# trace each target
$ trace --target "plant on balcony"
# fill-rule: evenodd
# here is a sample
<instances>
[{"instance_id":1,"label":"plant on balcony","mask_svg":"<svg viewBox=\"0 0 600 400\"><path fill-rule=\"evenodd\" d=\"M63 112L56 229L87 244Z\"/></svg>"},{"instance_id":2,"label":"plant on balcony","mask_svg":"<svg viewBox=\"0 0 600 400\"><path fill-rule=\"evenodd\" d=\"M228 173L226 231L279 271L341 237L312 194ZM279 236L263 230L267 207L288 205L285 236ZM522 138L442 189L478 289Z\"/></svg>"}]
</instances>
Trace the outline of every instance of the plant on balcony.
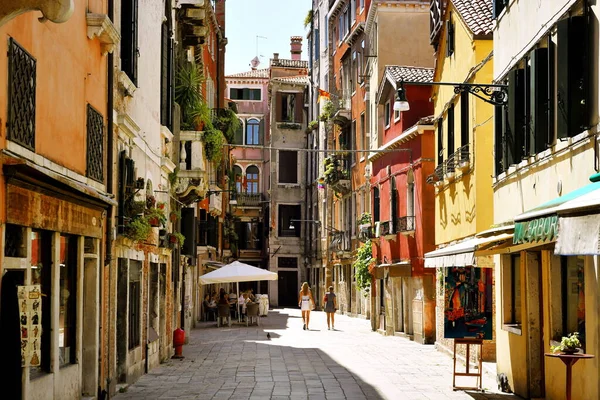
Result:
<instances>
[{"instance_id":1,"label":"plant on balcony","mask_svg":"<svg viewBox=\"0 0 600 400\"><path fill-rule=\"evenodd\" d=\"M283 123L278 123L277 126L280 129L284 129L297 130L301 129L301 124L293 122L281 122Z\"/></svg>"},{"instance_id":2,"label":"plant on balcony","mask_svg":"<svg viewBox=\"0 0 600 400\"><path fill-rule=\"evenodd\" d=\"M203 137L206 156L207 160L217 163L221 161L223 154L223 147L226 143L225 137L224 137L222 132L210 126L208 129L205 129Z\"/></svg>"},{"instance_id":3,"label":"plant on balcony","mask_svg":"<svg viewBox=\"0 0 600 400\"><path fill-rule=\"evenodd\" d=\"M240 129L241 123L237 115L233 110L228 108L229 109L223 109L217 110L216 115L213 120L213 127L221 131L225 137L228 143L232 143L236 132Z\"/></svg>"},{"instance_id":4,"label":"plant on balcony","mask_svg":"<svg viewBox=\"0 0 600 400\"><path fill-rule=\"evenodd\" d=\"M358 220L358 224L361 225L371 224L371 214L368 212L363 212L359 218Z\"/></svg>"},{"instance_id":5,"label":"plant on balcony","mask_svg":"<svg viewBox=\"0 0 600 400\"><path fill-rule=\"evenodd\" d=\"M175 78L175 101L181 106L181 130L188 130L194 129L197 121L205 120L206 116L210 121L210 111L203 101L200 89L202 83L204 79L201 69L197 65L185 62L179 67Z\"/></svg>"},{"instance_id":6,"label":"plant on balcony","mask_svg":"<svg viewBox=\"0 0 600 400\"><path fill-rule=\"evenodd\" d=\"M169 242L174 244L178 243L179 245L180 246L184 246L183 245L185 241L185 236L179 232L174 232L169 235Z\"/></svg>"},{"instance_id":7,"label":"plant on balcony","mask_svg":"<svg viewBox=\"0 0 600 400\"><path fill-rule=\"evenodd\" d=\"M319 123L317 120L312 120L314 121L310 121L307 126L306 133L309 133L313 131L318 129Z\"/></svg>"},{"instance_id":8,"label":"plant on balcony","mask_svg":"<svg viewBox=\"0 0 600 400\"><path fill-rule=\"evenodd\" d=\"M176 210L174 210L170 212L169 218L171 222L176 222L181 219L181 215L180 211Z\"/></svg>"},{"instance_id":9,"label":"plant on balcony","mask_svg":"<svg viewBox=\"0 0 600 400\"><path fill-rule=\"evenodd\" d=\"M125 236L135 241L144 241L148 238L152 231L152 227L145 216L139 216L136 218L132 219L126 227L125 232Z\"/></svg>"},{"instance_id":10,"label":"plant on balcony","mask_svg":"<svg viewBox=\"0 0 600 400\"><path fill-rule=\"evenodd\" d=\"M167 219L165 214L163 210L158 208L149 208L145 210L144 215L151 226L154 227L165 226Z\"/></svg>"},{"instance_id":11,"label":"plant on balcony","mask_svg":"<svg viewBox=\"0 0 600 400\"><path fill-rule=\"evenodd\" d=\"M313 11L314 10L310 9L305 17L304 22L304 26L305 28L309 26L311 24L313 17Z\"/></svg>"},{"instance_id":12,"label":"plant on balcony","mask_svg":"<svg viewBox=\"0 0 600 400\"><path fill-rule=\"evenodd\" d=\"M370 290L372 276L369 270L373 262L372 251L372 245L370 240L368 240L357 249L356 258L352 265L355 269L356 284L359 290L363 291L364 296L366 297Z\"/></svg>"},{"instance_id":13,"label":"plant on balcony","mask_svg":"<svg viewBox=\"0 0 600 400\"><path fill-rule=\"evenodd\" d=\"M322 111L320 115L319 116L319 120L323 122L326 122L331 119L335 111L334 104L331 100L327 100L322 109Z\"/></svg>"}]
</instances>

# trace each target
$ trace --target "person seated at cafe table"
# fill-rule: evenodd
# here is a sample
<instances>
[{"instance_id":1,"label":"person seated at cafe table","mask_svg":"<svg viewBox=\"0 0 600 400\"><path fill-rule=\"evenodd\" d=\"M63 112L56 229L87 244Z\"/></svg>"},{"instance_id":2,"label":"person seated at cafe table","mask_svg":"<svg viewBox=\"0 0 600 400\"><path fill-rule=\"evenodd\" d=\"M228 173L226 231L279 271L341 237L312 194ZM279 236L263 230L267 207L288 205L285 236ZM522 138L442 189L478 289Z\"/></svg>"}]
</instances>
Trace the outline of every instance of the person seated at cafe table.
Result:
<instances>
[{"instance_id":1,"label":"person seated at cafe table","mask_svg":"<svg viewBox=\"0 0 600 400\"><path fill-rule=\"evenodd\" d=\"M207 314L207 320L212 315L216 320L217 311L216 302L215 304L214 299L213 299L209 301L210 297L207 293L204 297L203 305L205 313Z\"/></svg>"},{"instance_id":2,"label":"person seated at cafe table","mask_svg":"<svg viewBox=\"0 0 600 400\"><path fill-rule=\"evenodd\" d=\"M228 295L223 288L222 290L219 296L219 299L218 304L220 305L222 304L229 305L229 299Z\"/></svg>"}]
</instances>

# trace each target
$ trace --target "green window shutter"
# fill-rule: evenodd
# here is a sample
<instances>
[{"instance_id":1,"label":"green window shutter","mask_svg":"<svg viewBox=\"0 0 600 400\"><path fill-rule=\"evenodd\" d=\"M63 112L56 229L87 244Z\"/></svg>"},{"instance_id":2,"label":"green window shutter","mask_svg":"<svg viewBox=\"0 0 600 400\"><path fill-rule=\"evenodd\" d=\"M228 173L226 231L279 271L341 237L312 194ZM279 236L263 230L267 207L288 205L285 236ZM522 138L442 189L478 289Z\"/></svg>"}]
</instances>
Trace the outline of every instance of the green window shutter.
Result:
<instances>
[{"instance_id":1,"label":"green window shutter","mask_svg":"<svg viewBox=\"0 0 600 400\"><path fill-rule=\"evenodd\" d=\"M509 72L508 95L508 106L507 125L505 128L505 139L507 151L506 165L504 165L505 170L509 166L520 162L522 158L524 141L524 84L525 82L523 69L516 69Z\"/></svg>"},{"instance_id":2,"label":"green window shutter","mask_svg":"<svg viewBox=\"0 0 600 400\"><path fill-rule=\"evenodd\" d=\"M244 123L243 125L240 121L240 125L236 131L234 135L234 138L233 143L236 144L240 144L238 145L244 144L243 138L244 134Z\"/></svg>"},{"instance_id":3,"label":"green window shutter","mask_svg":"<svg viewBox=\"0 0 600 400\"><path fill-rule=\"evenodd\" d=\"M548 80L549 52L547 48L540 48L533 50L530 54L530 70L531 74L530 83L530 119L531 123L529 131L529 136L530 146L528 146L529 154L536 154L543 151L547 148L549 129L549 117L550 103L549 105L550 94L548 84Z\"/></svg>"}]
</instances>

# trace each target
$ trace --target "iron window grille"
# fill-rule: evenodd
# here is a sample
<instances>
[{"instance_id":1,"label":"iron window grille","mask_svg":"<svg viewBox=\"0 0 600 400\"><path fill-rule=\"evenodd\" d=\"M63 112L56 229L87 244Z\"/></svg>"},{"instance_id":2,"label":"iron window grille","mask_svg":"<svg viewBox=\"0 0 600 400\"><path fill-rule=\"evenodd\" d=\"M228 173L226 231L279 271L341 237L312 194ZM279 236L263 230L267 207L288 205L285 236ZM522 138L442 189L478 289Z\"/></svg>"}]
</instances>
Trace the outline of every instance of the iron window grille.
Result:
<instances>
[{"instance_id":1,"label":"iron window grille","mask_svg":"<svg viewBox=\"0 0 600 400\"><path fill-rule=\"evenodd\" d=\"M104 120L101 114L88 104L87 107L87 176L99 182L103 182L103 162Z\"/></svg>"},{"instance_id":2,"label":"iron window grille","mask_svg":"<svg viewBox=\"0 0 600 400\"><path fill-rule=\"evenodd\" d=\"M27 51L11 38L9 44L9 99L8 122L8 139L18 143L23 146L33 151L35 150L35 127L36 105L36 60Z\"/></svg>"},{"instance_id":3,"label":"iron window grille","mask_svg":"<svg viewBox=\"0 0 600 400\"><path fill-rule=\"evenodd\" d=\"M403 217L399 217L397 220L396 233L404 232L408 232L415 231L415 217L413 216L405 216Z\"/></svg>"}]
</instances>

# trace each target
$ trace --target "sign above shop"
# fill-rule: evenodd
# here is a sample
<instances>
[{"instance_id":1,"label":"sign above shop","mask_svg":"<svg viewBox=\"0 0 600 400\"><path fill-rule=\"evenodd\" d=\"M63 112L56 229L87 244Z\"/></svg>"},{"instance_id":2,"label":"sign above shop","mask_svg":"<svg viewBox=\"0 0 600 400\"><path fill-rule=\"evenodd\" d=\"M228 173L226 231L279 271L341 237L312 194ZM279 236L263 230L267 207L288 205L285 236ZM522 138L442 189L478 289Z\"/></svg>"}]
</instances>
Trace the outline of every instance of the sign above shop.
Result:
<instances>
[{"instance_id":1,"label":"sign above shop","mask_svg":"<svg viewBox=\"0 0 600 400\"><path fill-rule=\"evenodd\" d=\"M544 243L549 243L556 240L558 232L558 218L557 214L552 216L545 217L523 222L515 222L513 240L513 244L537 243L535 242Z\"/></svg>"}]
</instances>

